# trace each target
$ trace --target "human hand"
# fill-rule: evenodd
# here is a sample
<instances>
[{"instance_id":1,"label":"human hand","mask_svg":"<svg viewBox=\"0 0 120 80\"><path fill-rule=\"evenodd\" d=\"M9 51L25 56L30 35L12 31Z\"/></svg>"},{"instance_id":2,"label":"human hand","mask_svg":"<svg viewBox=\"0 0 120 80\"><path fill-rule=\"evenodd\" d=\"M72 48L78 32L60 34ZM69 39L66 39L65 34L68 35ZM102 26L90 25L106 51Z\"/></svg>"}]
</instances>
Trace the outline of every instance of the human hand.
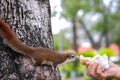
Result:
<instances>
[{"instance_id":1,"label":"human hand","mask_svg":"<svg viewBox=\"0 0 120 80\"><path fill-rule=\"evenodd\" d=\"M110 67L109 68L104 70L103 72L101 66L102 65L98 65L100 64L94 61L91 62L90 60L89 62L86 62L85 66L86 65L88 69L87 74L92 77L94 77L101 80L102 79L108 78L112 77L120 79L120 67L116 65L111 62L109 62Z\"/></svg>"}]
</instances>

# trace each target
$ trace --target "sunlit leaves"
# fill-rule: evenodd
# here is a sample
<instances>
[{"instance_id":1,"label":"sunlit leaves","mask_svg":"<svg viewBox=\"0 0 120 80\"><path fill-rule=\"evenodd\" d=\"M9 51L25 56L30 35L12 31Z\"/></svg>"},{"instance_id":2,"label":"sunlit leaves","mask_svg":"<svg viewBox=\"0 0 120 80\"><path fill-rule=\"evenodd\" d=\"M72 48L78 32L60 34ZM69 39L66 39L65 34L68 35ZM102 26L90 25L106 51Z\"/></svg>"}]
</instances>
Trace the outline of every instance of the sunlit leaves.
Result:
<instances>
[{"instance_id":1,"label":"sunlit leaves","mask_svg":"<svg viewBox=\"0 0 120 80\"><path fill-rule=\"evenodd\" d=\"M76 15L79 10L84 8L84 12L88 11L90 7L89 0L63 0L62 7L63 10L61 14L62 16L69 20L73 20L74 17L76 17Z\"/></svg>"},{"instance_id":2,"label":"sunlit leaves","mask_svg":"<svg viewBox=\"0 0 120 80\"><path fill-rule=\"evenodd\" d=\"M91 11L102 13L104 11L105 11L106 8L102 1L103 0L91 0Z\"/></svg>"}]
</instances>

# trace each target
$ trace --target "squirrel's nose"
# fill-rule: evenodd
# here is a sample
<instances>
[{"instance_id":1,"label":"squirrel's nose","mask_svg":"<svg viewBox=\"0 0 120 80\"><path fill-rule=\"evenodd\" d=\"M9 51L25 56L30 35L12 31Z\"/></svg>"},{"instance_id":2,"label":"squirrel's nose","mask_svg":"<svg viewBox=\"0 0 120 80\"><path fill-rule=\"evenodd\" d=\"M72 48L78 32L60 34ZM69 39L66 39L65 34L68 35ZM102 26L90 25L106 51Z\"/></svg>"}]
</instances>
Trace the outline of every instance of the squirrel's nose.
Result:
<instances>
[{"instance_id":1,"label":"squirrel's nose","mask_svg":"<svg viewBox=\"0 0 120 80\"><path fill-rule=\"evenodd\" d=\"M79 60L79 57L74 58L77 60Z\"/></svg>"}]
</instances>

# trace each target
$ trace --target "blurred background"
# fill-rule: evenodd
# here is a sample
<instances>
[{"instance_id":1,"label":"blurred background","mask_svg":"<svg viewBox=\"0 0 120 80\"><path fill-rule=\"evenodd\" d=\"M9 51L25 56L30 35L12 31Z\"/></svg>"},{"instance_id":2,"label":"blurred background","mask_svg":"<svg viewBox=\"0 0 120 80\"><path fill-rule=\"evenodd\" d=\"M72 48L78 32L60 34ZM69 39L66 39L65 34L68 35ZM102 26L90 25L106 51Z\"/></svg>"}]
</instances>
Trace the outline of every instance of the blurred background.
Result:
<instances>
[{"instance_id":1,"label":"blurred background","mask_svg":"<svg viewBox=\"0 0 120 80\"><path fill-rule=\"evenodd\" d=\"M70 51L75 51L76 53L76 55L83 55L86 57L92 57L96 55L97 54L103 55L106 54L109 58L109 60L119 65L120 65L120 20L120 0L50 0L51 8L51 13L52 17L51 19L52 25L52 29L54 41L54 49L57 51L63 52ZM62 78L62 80L97 80L86 75L86 72L87 70L85 66L79 63L81 62L77 61L73 63L68 63L63 65L60 67L60 71ZM110 80L114 80L116 79L112 79Z\"/></svg>"}]
</instances>

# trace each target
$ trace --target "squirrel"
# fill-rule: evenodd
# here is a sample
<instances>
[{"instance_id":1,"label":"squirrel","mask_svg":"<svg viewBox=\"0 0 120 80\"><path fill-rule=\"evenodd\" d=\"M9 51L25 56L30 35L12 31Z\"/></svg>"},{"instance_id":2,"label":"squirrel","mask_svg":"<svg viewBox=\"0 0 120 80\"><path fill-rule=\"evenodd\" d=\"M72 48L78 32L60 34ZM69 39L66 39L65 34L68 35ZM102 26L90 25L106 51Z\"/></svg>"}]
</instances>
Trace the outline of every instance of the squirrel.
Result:
<instances>
[{"instance_id":1,"label":"squirrel","mask_svg":"<svg viewBox=\"0 0 120 80\"><path fill-rule=\"evenodd\" d=\"M0 35L3 39L7 45L15 51L20 53L30 58L34 63L34 64L40 66L38 65L44 64L48 64L53 65L54 68L56 68L58 64L60 64L66 62L70 62L78 59L78 58L75 54L71 53L66 53L68 54L53 51L53 50L46 48L39 47L35 47L27 46L27 45L22 43L16 36L14 32L11 30L10 26L6 23L0 18Z\"/></svg>"}]
</instances>

